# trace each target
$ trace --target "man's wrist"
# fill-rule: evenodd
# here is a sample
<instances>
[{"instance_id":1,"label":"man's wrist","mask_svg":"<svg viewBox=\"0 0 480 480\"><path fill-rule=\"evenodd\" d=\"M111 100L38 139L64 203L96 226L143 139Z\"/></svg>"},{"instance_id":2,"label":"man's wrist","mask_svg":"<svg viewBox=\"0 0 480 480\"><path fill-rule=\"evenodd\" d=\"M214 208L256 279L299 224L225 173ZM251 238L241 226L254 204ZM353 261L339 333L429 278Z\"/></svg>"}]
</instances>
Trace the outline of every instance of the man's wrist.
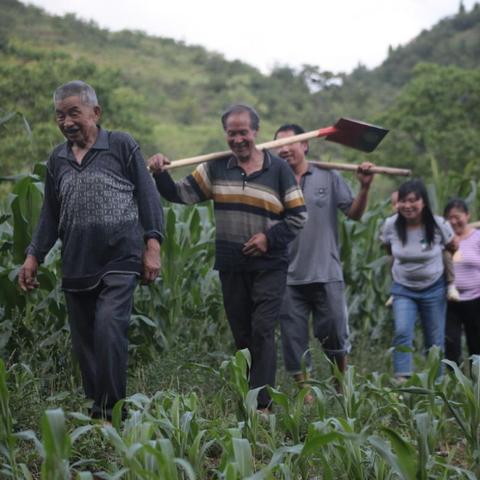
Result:
<instances>
[{"instance_id":1,"label":"man's wrist","mask_svg":"<svg viewBox=\"0 0 480 480\"><path fill-rule=\"evenodd\" d=\"M33 262L38 266L40 262L39 261L36 255L29 253L26 256L26 260Z\"/></svg>"},{"instance_id":2,"label":"man's wrist","mask_svg":"<svg viewBox=\"0 0 480 480\"><path fill-rule=\"evenodd\" d=\"M146 245L147 249L151 250L155 250L160 251L160 243L158 239L154 238L149 238L147 241Z\"/></svg>"}]
</instances>

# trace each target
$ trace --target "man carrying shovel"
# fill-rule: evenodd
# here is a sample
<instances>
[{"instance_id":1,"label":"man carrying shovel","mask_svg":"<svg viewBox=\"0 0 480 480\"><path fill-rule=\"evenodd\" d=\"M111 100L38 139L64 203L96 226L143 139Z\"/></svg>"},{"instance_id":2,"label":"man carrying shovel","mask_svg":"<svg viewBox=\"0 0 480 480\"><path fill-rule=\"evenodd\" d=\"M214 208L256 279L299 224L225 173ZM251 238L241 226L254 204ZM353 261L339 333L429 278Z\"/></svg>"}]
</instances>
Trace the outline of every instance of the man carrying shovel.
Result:
<instances>
[{"instance_id":1,"label":"man carrying shovel","mask_svg":"<svg viewBox=\"0 0 480 480\"><path fill-rule=\"evenodd\" d=\"M308 142L302 141L280 147L277 151L280 157L287 161L302 189L309 215L308 220L301 232L289 245L290 261L287 278L287 288L280 318L284 359L287 371L293 375L300 387L305 385L306 377L305 372L311 370L311 356L309 350L309 316L313 314L313 329L315 337L320 341L326 354L338 367L341 372L345 371L347 364L347 355L350 349L347 313L342 270L339 255L337 223L337 210L341 210L350 219L359 220L366 208L369 189L374 175L368 171L374 166L368 162L363 163L358 167L357 176L361 186L358 194L354 197L351 190L337 171L319 168L308 162L305 157L308 152ZM284 138L305 133L302 127L295 124L287 124L280 127L275 134L275 138ZM311 403L313 398L309 393L305 398L305 403Z\"/></svg>"},{"instance_id":2,"label":"man carrying shovel","mask_svg":"<svg viewBox=\"0 0 480 480\"><path fill-rule=\"evenodd\" d=\"M164 155L158 153L149 159L149 167L153 171L157 187L162 196L173 202L191 204L211 199L214 203L216 223L216 258L214 268L218 270L222 287L225 309L237 349L248 348L251 354L250 385L251 389L267 385L275 386L276 356L274 333L285 289L288 260L287 246L303 227L307 217L303 196L291 170L285 162L268 151L258 149L255 142L259 127L259 116L252 107L237 103L225 111L221 119L230 151L222 158L200 164L191 175L175 183L165 170L170 163ZM262 389L258 394L257 404L260 411L268 411L270 400L266 390Z\"/></svg>"}]
</instances>

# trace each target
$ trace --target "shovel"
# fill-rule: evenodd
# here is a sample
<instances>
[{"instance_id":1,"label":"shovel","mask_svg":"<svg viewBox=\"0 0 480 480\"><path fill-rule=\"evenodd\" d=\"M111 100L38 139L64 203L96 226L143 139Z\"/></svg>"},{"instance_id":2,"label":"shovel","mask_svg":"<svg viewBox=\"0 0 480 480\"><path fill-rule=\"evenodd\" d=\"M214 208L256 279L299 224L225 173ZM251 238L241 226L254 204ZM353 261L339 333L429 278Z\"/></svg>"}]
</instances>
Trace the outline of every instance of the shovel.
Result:
<instances>
[{"instance_id":1,"label":"shovel","mask_svg":"<svg viewBox=\"0 0 480 480\"><path fill-rule=\"evenodd\" d=\"M309 160L309 162L319 168L331 170L332 169L339 170L356 172L358 169L358 165L341 163L316 161L314 160ZM413 173L410 169L403 169L391 167L381 166L374 166L368 170L368 173L377 174L383 174L395 176L409 176Z\"/></svg>"},{"instance_id":2,"label":"shovel","mask_svg":"<svg viewBox=\"0 0 480 480\"><path fill-rule=\"evenodd\" d=\"M388 132L387 129L355 120L344 118L340 118L334 125L300 134L271 141L257 145L257 149L271 149L298 142L305 141L315 138L326 137L326 140L341 144L364 152L372 152ZM183 159L171 162L165 169L172 169L218 159L232 155L232 151L228 150Z\"/></svg>"}]
</instances>

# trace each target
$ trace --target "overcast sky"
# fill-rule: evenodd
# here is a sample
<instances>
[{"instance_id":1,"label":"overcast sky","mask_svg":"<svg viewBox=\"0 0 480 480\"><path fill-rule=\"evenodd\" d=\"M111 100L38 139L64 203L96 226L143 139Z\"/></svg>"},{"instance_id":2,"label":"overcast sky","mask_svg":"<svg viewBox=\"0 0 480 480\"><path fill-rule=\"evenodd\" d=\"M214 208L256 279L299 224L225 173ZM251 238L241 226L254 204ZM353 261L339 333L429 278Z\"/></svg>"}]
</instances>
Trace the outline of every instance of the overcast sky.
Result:
<instances>
[{"instance_id":1,"label":"overcast sky","mask_svg":"<svg viewBox=\"0 0 480 480\"><path fill-rule=\"evenodd\" d=\"M264 0L243 0L239 1L215 0L22 0L41 7L53 14L75 13L78 17L88 20L92 19L102 27L115 31L125 29L140 30L153 35L172 38L222 53L228 60L239 59L257 67L266 72L276 65L287 65L297 68L303 64L317 65L322 70L349 72L360 63L370 68L377 66L386 58L389 45L396 46L406 44L424 29L428 29L444 17L452 15L458 11L460 0ZM464 0L463 4L470 11L476 0Z\"/></svg>"}]
</instances>

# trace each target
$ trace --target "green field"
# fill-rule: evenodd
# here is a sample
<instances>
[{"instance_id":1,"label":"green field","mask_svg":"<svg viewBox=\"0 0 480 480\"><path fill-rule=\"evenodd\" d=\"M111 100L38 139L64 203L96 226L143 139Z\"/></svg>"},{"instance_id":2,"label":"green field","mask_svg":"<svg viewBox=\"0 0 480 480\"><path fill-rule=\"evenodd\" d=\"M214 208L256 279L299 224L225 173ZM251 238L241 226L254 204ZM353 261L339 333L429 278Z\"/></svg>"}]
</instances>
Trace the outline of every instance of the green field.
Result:
<instances>
[{"instance_id":1,"label":"green field","mask_svg":"<svg viewBox=\"0 0 480 480\"><path fill-rule=\"evenodd\" d=\"M368 157L327 142L311 142L311 158L348 162L373 161L377 164L410 168L427 183L434 211L439 214L450 196L465 198L475 220L479 220L480 142L480 4L467 13L460 3L458 11L404 46L392 47L382 65L371 71L360 65L352 73L327 72L311 64L297 70L280 65L267 75L242 62L231 62L203 48L131 31L112 33L69 15L57 18L15 0L0 0L0 407L0 479L14 479L312 479L475 479L480 477L480 358L458 368L448 367L438 380L439 352L432 350L427 359L422 356L420 331L415 347L415 376L399 387L392 379L391 359L392 313L384 304L389 295L390 267L378 240L379 225L390 213L389 194L403 179L377 176L371 191L368 209L359 223L338 218L353 348L346 376L333 372L317 343L311 344L315 367L312 376L313 406L302 404L306 390L298 390L286 374L279 354L277 384L271 391L274 414L263 417L256 412L256 392L247 390L248 354L235 350L225 317L217 274L213 272L214 232L212 205L186 207L166 205L166 238L162 248L162 275L153 285L137 288L130 332L128 419L121 424L118 414L111 426L91 421L87 415L78 366L72 357L66 310L60 286L59 244L55 246L39 272L40 288L27 297L18 290L16 278L41 207L46 158L62 137L54 123L51 96L57 85L78 77L92 84L100 97L105 128L129 131L139 142L146 156L161 150L173 159L226 149L218 117L230 102L249 101L261 114L259 141L268 141L281 123L298 122L308 130L330 125L343 116L381 125L391 130L376 152ZM342 383L342 394L335 389L336 381ZM355 178L345 175L356 190Z\"/></svg>"},{"instance_id":2,"label":"green field","mask_svg":"<svg viewBox=\"0 0 480 480\"><path fill-rule=\"evenodd\" d=\"M211 270L213 255L212 206L184 207L166 206L166 240L162 248L163 264L162 276L154 285L137 289L130 333L129 419L120 423L120 406L112 427L90 420L82 392L78 367L72 358L65 309L59 285L60 271L58 247L48 256L39 276L40 289L27 297L18 291L15 278L42 200L42 183L37 175L27 175L15 181L0 228L1 249L0 284L2 311L0 326L0 352L3 359L0 374L0 473L6 478L24 479L113 478L135 479L172 478L398 479L475 478L479 474L480 408L480 358L475 359L471 369L449 369L438 381L439 351L431 351L428 359L422 358L419 335L415 357L417 372L407 383L399 386L392 380L390 363L391 313L384 303L388 295L389 276L386 261L376 237L380 223L389 211L388 201L373 201L360 224L341 219L340 228L353 346L351 365L344 377L331 369L316 342L311 344L316 366L312 377L313 406L303 406L306 389L298 391L287 376L279 359L278 385L270 391L274 404L272 416L260 416L256 410L256 390L248 391L247 373L248 352L235 352L224 315L217 276ZM445 186L464 190L472 205L476 199L476 182L458 178L456 184L439 177L429 187L438 203L446 195ZM334 379L342 384L342 393L336 392Z\"/></svg>"}]
</instances>

